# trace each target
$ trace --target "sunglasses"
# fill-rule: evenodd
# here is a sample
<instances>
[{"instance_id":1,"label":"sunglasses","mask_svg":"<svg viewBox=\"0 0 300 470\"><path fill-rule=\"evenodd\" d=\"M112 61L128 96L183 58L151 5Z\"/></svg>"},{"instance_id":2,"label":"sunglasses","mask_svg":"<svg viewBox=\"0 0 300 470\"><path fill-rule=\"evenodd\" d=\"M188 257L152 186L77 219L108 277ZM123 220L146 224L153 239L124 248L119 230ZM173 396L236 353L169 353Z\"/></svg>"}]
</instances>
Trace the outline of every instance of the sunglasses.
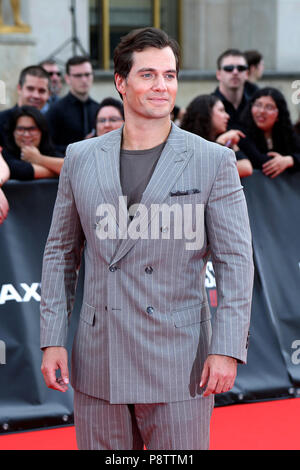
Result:
<instances>
[{"instance_id":1,"label":"sunglasses","mask_svg":"<svg viewBox=\"0 0 300 470\"><path fill-rule=\"evenodd\" d=\"M244 72L249 69L248 68L246 65L225 65L227 66L223 66L222 69L223 70L226 72L233 72L234 68L235 69L239 72Z\"/></svg>"},{"instance_id":2,"label":"sunglasses","mask_svg":"<svg viewBox=\"0 0 300 470\"><path fill-rule=\"evenodd\" d=\"M59 71L52 71L47 73L50 75L48 76L52 77L54 75L61 76L61 72Z\"/></svg>"}]
</instances>

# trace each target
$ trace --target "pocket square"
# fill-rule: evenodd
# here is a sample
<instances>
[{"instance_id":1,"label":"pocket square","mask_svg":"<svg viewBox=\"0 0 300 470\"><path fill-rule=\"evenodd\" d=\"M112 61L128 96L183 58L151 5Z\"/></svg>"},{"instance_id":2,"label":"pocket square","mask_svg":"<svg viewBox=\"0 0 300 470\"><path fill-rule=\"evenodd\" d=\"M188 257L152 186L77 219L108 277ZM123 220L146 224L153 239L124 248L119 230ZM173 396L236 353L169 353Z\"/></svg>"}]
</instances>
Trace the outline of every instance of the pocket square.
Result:
<instances>
[{"instance_id":1,"label":"pocket square","mask_svg":"<svg viewBox=\"0 0 300 470\"><path fill-rule=\"evenodd\" d=\"M200 193L200 190L196 189L191 189L187 190L171 192L170 195L171 197L182 196L194 194Z\"/></svg>"}]
</instances>

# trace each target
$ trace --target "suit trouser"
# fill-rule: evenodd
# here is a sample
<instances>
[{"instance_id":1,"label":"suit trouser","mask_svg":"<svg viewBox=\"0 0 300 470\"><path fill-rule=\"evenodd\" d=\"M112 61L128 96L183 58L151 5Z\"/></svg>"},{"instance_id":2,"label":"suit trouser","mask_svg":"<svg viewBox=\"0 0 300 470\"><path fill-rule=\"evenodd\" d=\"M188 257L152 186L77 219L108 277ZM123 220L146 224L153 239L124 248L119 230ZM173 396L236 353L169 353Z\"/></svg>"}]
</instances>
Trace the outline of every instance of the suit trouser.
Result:
<instances>
[{"instance_id":1,"label":"suit trouser","mask_svg":"<svg viewBox=\"0 0 300 470\"><path fill-rule=\"evenodd\" d=\"M135 404L131 405L121 404L110 404L103 400L74 391L74 417L77 442L79 450L142 450L145 445L148 450L208 450L209 444L210 421L214 403L214 395L181 402L150 404Z\"/></svg>"}]
</instances>

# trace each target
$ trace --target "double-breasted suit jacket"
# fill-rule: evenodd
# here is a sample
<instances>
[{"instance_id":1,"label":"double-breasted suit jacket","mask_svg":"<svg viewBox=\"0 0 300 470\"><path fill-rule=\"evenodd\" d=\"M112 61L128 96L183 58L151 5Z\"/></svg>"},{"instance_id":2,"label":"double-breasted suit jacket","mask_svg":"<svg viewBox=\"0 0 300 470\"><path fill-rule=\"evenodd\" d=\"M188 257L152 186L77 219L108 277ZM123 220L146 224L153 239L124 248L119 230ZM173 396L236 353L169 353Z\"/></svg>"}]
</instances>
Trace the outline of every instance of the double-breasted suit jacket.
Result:
<instances>
[{"instance_id":1,"label":"double-breasted suit jacket","mask_svg":"<svg viewBox=\"0 0 300 470\"><path fill-rule=\"evenodd\" d=\"M72 385L78 391L115 403L153 403L179 401L200 397L202 392L199 385L203 364L208 354L220 354L234 357L246 363L253 277L252 248L246 204L232 151L180 129L172 124L171 132L134 218L130 223L120 183L120 152L122 129L111 132L101 137L69 145L61 174L52 223L45 250L42 277L41 323L41 347L66 345L68 322L73 306L78 270L82 254L85 262L85 273L83 302L72 352ZM206 262L210 256L213 262L218 290L218 308L212 323L205 288Z\"/></svg>"}]
</instances>

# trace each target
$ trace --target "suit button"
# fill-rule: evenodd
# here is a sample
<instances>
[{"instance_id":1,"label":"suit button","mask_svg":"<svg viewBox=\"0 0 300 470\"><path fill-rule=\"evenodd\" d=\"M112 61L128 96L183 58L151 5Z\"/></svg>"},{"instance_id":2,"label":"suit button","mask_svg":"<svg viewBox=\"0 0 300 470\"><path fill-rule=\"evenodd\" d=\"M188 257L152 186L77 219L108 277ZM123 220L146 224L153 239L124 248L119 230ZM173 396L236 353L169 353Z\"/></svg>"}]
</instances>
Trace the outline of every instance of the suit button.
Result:
<instances>
[{"instance_id":1,"label":"suit button","mask_svg":"<svg viewBox=\"0 0 300 470\"><path fill-rule=\"evenodd\" d=\"M160 230L161 230L162 233L167 233L169 231L169 227L167 226L162 226Z\"/></svg>"},{"instance_id":2,"label":"suit button","mask_svg":"<svg viewBox=\"0 0 300 470\"><path fill-rule=\"evenodd\" d=\"M152 315L154 312L154 308L152 306L148 306L150 307L147 307L146 312L150 315Z\"/></svg>"},{"instance_id":3,"label":"suit button","mask_svg":"<svg viewBox=\"0 0 300 470\"><path fill-rule=\"evenodd\" d=\"M109 271L113 273L114 272L118 269L116 268L118 267L113 266L109 267Z\"/></svg>"},{"instance_id":4,"label":"suit button","mask_svg":"<svg viewBox=\"0 0 300 470\"><path fill-rule=\"evenodd\" d=\"M153 268L151 266L147 266L145 269L146 274L152 274L153 272Z\"/></svg>"}]
</instances>

